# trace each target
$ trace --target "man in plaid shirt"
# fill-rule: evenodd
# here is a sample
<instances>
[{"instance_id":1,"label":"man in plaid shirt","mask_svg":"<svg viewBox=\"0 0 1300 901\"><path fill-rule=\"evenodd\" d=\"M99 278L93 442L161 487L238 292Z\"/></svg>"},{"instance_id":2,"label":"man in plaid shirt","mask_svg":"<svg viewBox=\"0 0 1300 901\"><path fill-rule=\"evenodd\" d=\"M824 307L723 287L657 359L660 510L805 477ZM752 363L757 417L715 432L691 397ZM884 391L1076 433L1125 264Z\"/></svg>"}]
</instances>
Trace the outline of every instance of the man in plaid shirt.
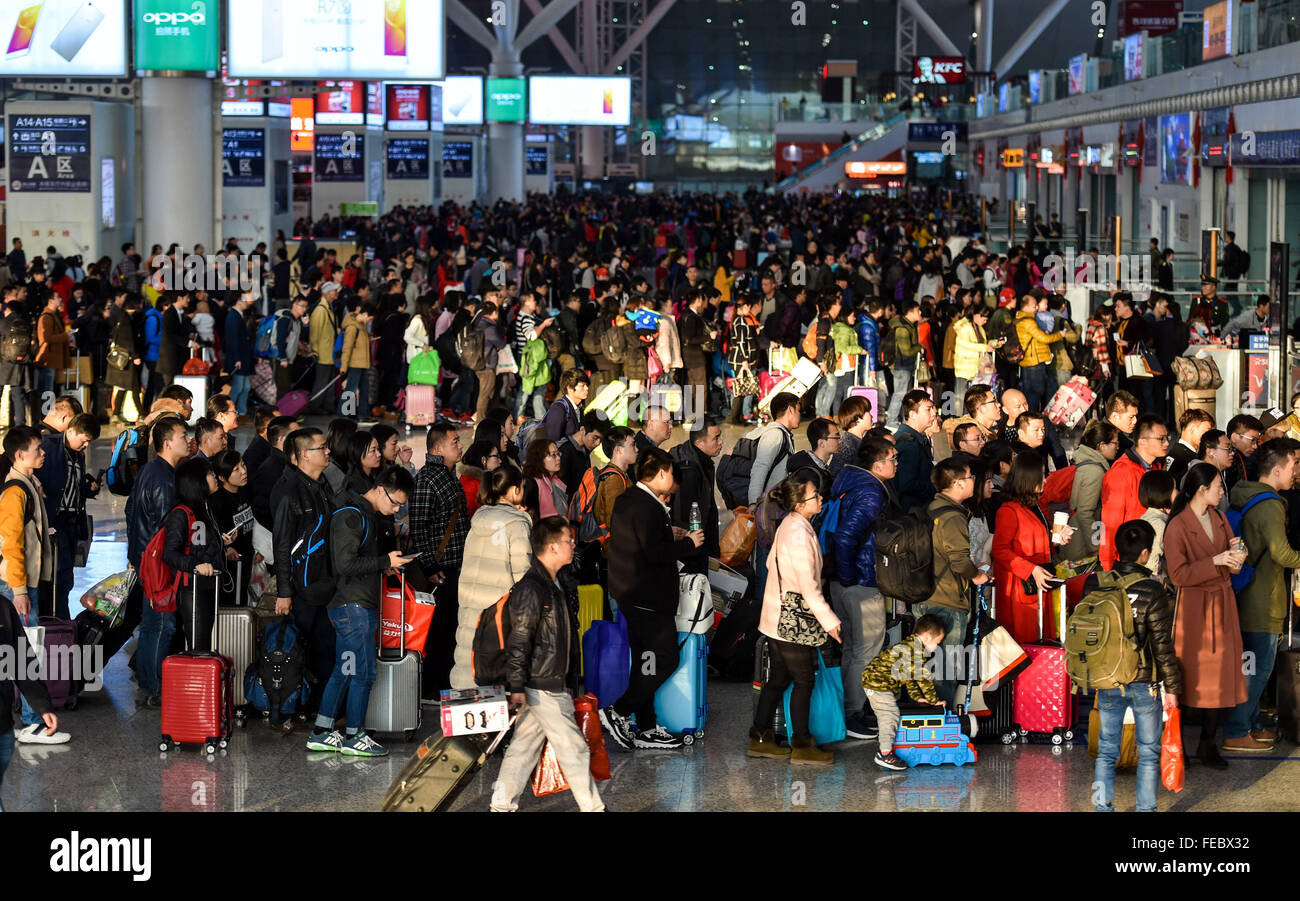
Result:
<instances>
[{"instance_id":1,"label":"man in plaid shirt","mask_svg":"<svg viewBox=\"0 0 1300 901\"><path fill-rule=\"evenodd\" d=\"M439 582L435 611L425 652L423 695L426 699L438 699L440 690L449 688L458 618L457 585L470 523L464 490L453 472L463 453L461 439L452 425L445 423L430 425L427 437L425 466L416 474L414 494L409 508L414 553L418 554L418 562L433 581Z\"/></svg>"}]
</instances>

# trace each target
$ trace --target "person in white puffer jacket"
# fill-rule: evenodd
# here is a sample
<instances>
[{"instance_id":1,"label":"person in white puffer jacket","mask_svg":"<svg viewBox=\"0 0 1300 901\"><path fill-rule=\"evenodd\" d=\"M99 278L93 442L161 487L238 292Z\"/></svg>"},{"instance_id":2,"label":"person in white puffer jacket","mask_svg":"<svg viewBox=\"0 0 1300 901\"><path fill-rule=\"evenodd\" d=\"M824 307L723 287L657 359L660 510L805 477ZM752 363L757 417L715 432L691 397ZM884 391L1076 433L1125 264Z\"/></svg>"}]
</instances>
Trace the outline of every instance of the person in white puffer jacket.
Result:
<instances>
[{"instance_id":1,"label":"person in white puffer jacket","mask_svg":"<svg viewBox=\"0 0 1300 901\"><path fill-rule=\"evenodd\" d=\"M472 644L480 613L493 605L515 585L530 568L533 556L530 541L532 518L522 507L524 499L522 474L512 466L485 473L479 494L483 504L472 517L458 583L459 608L454 664L449 678L454 689L473 688L475 684L471 663Z\"/></svg>"}]
</instances>

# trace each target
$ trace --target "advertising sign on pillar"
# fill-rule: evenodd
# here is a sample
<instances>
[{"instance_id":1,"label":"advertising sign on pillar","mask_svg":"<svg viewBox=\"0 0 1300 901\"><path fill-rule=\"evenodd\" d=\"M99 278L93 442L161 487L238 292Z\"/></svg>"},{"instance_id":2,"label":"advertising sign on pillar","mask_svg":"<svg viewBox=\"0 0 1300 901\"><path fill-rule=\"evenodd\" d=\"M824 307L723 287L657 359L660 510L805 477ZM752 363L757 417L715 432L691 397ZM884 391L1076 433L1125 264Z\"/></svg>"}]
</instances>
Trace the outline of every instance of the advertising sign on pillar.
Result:
<instances>
[{"instance_id":1,"label":"advertising sign on pillar","mask_svg":"<svg viewBox=\"0 0 1300 901\"><path fill-rule=\"evenodd\" d=\"M183 3L176 0L134 0L135 67L137 71L180 71L203 72L214 78L219 65L218 19L220 4L215 0L195 0Z\"/></svg>"},{"instance_id":2,"label":"advertising sign on pillar","mask_svg":"<svg viewBox=\"0 0 1300 901\"><path fill-rule=\"evenodd\" d=\"M1201 273L1218 279L1219 233L1219 229L1203 229L1201 237Z\"/></svg>"},{"instance_id":3,"label":"advertising sign on pillar","mask_svg":"<svg viewBox=\"0 0 1300 901\"><path fill-rule=\"evenodd\" d=\"M1287 289L1289 268L1289 244L1284 242L1271 242L1269 257L1270 335L1270 345L1285 347L1288 327L1293 312L1290 308L1289 297Z\"/></svg>"}]
</instances>

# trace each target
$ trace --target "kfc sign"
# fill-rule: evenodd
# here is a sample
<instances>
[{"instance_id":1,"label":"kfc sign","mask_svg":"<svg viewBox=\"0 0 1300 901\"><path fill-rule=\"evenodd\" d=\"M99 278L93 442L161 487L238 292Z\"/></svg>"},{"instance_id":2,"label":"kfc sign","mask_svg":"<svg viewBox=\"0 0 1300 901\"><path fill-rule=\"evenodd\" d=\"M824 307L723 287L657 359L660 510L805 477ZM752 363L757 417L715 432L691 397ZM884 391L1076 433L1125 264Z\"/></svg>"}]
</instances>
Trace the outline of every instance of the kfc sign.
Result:
<instances>
[{"instance_id":1,"label":"kfc sign","mask_svg":"<svg viewBox=\"0 0 1300 901\"><path fill-rule=\"evenodd\" d=\"M960 84L966 81L966 60L960 57L937 57L924 56L914 58L913 83L918 84Z\"/></svg>"}]
</instances>

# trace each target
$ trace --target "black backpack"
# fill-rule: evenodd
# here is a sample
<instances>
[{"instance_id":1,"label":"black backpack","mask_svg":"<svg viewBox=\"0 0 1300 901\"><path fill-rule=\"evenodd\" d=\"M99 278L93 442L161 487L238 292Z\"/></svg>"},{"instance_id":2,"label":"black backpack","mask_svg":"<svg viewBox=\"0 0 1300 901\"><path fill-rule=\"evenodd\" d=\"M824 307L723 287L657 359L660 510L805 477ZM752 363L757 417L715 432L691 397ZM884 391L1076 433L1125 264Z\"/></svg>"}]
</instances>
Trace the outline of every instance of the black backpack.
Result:
<instances>
[{"instance_id":1,"label":"black backpack","mask_svg":"<svg viewBox=\"0 0 1300 901\"><path fill-rule=\"evenodd\" d=\"M23 316L15 314L8 318L9 327L0 343L0 360L7 363L16 364L23 364L29 362L32 354L33 332L31 323Z\"/></svg>"},{"instance_id":2,"label":"black backpack","mask_svg":"<svg viewBox=\"0 0 1300 901\"><path fill-rule=\"evenodd\" d=\"M309 517L300 530L298 540L293 544L290 565L294 594L303 598L312 606L323 606L333 600L337 590L338 578L331 561L330 532L334 516L345 511L356 511L361 517L364 531L362 543L368 538L369 518L357 507L348 505L331 512L321 512Z\"/></svg>"},{"instance_id":3,"label":"black backpack","mask_svg":"<svg viewBox=\"0 0 1300 901\"><path fill-rule=\"evenodd\" d=\"M284 701L296 691L301 689L304 678L308 678L306 650L296 627L291 618L287 618L282 622L269 622L259 639L257 659L250 667L256 674L255 678L265 692L268 702L267 712L273 722L281 722Z\"/></svg>"},{"instance_id":4,"label":"black backpack","mask_svg":"<svg viewBox=\"0 0 1300 901\"><path fill-rule=\"evenodd\" d=\"M751 471L757 455L758 439L747 435L738 440L732 452L721 457L717 465L715 479L722 498L728 509L747 506ZM782 446L773 463L773 471L790 452L789 442L783 438ZM764 492L770 487L765 484L762 488Z\"/></svg>"},{"instance_id":5,"label":"black backpack","mask_svg":"<svg viewBox=\"0 0 1300 901\"><path fill-rule=\"evenodd\" d=\"M468 369L475 370L483 367L485 360L485 347L484 332L474 328L474 323L470 322L459 331L455 338L455 349L456 355L462 365Z\"/></svg>"},{"instance_id":6,"label":"black backpack","mask_svg":"<svg viewBox=\"0 0 1300 901\"><path fill-rule=\"evenodd\" d=\"M895 329L892 324L887 323L881 331L880 349L881 359L885 367L893 367L897 353L897 346Z\"/></svg>"},{"instance_id":7,"label":"black backpack","mask_svg":"<svg viewBox=\"0 0 1300 901\"><path fill-rule=\"evenodd\" d=\"M876 530L876 584L883 596L904 601L908 605L929 601L934 592L932 535L933 521L925 507L919 507L898 516L881 521Z\"/></svg>"},{"instance_id":8,"label":"black backpack","mask_svg":"<svg viewBox=\"0 0 1300 901\"><path fill-rule=\"evenodd\" d=\"M513 589L481 612L477 622L471 647L471 669L476 684L483 686L504 684L506 677L507 642L511 627L508 603Z\"/></svg>"}]
</instances>

